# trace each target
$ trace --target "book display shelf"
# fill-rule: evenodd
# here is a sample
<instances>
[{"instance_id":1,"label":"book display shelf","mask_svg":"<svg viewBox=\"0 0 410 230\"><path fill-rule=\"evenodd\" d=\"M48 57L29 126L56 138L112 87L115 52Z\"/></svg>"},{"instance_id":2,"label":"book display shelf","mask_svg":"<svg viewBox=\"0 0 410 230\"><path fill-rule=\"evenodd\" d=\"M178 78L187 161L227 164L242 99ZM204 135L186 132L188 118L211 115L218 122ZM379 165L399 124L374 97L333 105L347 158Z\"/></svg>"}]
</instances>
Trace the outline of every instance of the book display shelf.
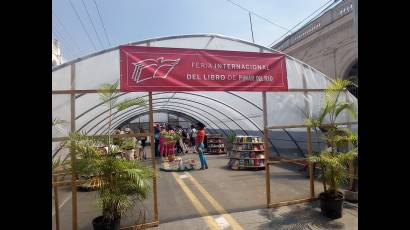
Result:
<instances>
[{"instance_id":1,"label":"book display shelf","mask_svg":"<svg viewBox=\"0 0 410 230\"><path fill-rule=\"evenodd\" d=\"M208 154L226 154L226 150L225 141L221 134L208 134L206 135L207 139L207 148L205 149L205 153Z\"/></svg>"},{"instance_id":2,"label":"book display shelf","mask_svg":"<svg viewBox=\"0 0 410 230\"><path fill-rule=\"evenodd\" d=\"M255 136L236 136L233 146L232 152L230 155L230 159L228 163L228 167L233 170L246 169L262 169L265 167L264 144L261 137Z\"/></svg>"}]
</instances>

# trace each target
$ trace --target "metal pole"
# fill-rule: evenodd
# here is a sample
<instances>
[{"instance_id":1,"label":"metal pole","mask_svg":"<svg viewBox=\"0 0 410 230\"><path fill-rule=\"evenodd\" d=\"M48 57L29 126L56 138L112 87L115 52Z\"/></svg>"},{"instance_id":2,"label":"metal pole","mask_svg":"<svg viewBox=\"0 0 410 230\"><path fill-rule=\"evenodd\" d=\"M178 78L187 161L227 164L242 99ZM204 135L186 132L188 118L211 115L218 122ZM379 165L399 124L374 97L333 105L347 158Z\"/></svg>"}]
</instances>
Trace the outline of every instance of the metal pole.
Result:
<instances>
[{"instance_id":1,"label":"metal pole","mask_svg":"<svg viewBox=\"0 0 410 230\"><path fill-rule=\"evenodd\" d=\"M267 109L266 96L266 92L262 92L263 110L263 119L264 133L263 131L264 139L264 145L265 165L265 171L266 189L267 201L267 205L268 209L271 203L270 184L270 178L269 159L269 152L268 135L268 131L269 131L267 127L268 126L267 121Z\"/></svg>"},{"instance_id":2,"label":"metal pole","mask_svg":"<svg viewBox=\"0 0 410 230\"><path fill-rule=\"evenodd\" d=\"M252 39L253 43L255 43L254 38L253 28L252 23L251 17L251 13L249 12L250 25L251 27Z\"/></svg>"},{"instance_id":3,"label":"metal pole","mask_svg":"<svg viewBox=\"0 0 410 230\"><path fill-rule=\"evenodd\" d=\"M158 214L157 195L156 171L156 162L154 136L154 130L153 115L152 92L149 92L149 121L150 129L149 127L150 133L151 153L152 163L152 167L154 172L153 181L154 205L154 221L159 221Z\"/></svg>"}]
</instances>

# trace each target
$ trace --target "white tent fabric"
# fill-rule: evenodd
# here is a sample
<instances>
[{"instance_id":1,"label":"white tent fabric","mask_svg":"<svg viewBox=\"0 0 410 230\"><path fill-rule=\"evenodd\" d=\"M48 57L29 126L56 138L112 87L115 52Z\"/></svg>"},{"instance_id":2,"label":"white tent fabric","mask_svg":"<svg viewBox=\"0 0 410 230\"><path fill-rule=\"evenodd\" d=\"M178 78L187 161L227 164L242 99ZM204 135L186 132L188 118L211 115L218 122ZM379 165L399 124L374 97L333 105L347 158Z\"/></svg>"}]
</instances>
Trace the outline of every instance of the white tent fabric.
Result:
<instances>
[{"instance_id":1,"label":"white tent fabric","mask_svg":"<svg viewBox=\"0 0 410 230\"><path fill-rule=\"evenodd\" d=\"M153 92L153 107L155 111L164 110L183 113L205 123L209 128L217 130L223 129L259 131L263 130L262 107L262 93L257 92ZM307 116L315 116L320 111L324 97L323 92L294 92L295 89L324 89L330 82L329 78L315 69L289 56L286 56L287 75L289 92L267 92L267 102L268 126L291 125L303 125ZM80 58L53 68L52 73L52 90L95 90L105 83L113 83L119 80L120 69L119 62L119 46ZM278 51L245 41L220 35L207 34L203 35L190 35L166 37L131 43L130 45L143 46L201 49L257 52L274 53ZM75 102L75 123L76 131L83 131L89 134L100 134L107 131L108 115L108 110L101 102L96 92L86 94L77 94ZM69 122L57 128L53 127L52 137L63 137L68 135L71 126L70 115L71 107L69 94L52 94L52 117ZM113 117L113 125L119 125L147 112L147 108L135 106L116 113ZM141 97L148 100L148 93L142 92L133 92L129 93L120 93L120 101L129 98ZM351 122L356 120L343 113L338 122ZM357 99L346 91L345 98L357 104ZM73 64L75 68L75 80L71 82L72 75L71 70Z\"/></svg>"}]
</instances>

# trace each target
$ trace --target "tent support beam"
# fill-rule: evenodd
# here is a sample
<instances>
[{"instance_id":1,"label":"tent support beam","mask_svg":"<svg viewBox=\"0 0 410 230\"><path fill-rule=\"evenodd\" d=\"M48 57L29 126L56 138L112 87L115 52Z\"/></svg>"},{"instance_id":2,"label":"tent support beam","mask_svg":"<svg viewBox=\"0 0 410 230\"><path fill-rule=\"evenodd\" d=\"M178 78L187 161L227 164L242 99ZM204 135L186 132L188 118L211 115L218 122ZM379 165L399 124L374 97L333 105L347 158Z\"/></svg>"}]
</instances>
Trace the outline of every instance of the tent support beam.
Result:
<instances>
[{"instance_id":1,"label":"tent support beam","mask_svg":"<svg viewBox=\"0 0 410 230\"><path fill-rule=\"evenodd\" d=\"M153 111L152 92L149 92L149 122L150 126L149 131L150 129L150 138L151 148L150 146L151 151L152 167L154 172L153 179L153 186L154 200L153 198L154 204L153 202L154 208L154 222L160 221L159 220L158 213L157 194L156 169L156 161L155 150L154 145L155 147L154 140L154 130Z\"/></svg>"},{"instance_id":2,"label":"tent support beam","mask_svg":"<svg viewBox=\"0 0 410 230\"><path fill-rule=\"evenodd\" d=\"M76 179L77 175L75 174L73 170L72 169L71 178L72 202L72 228L73 230L77 230L78 226L77 221L77 190ZM71 105L71 112L70 110L71 116L71 130L72 134L76 130L75 125L76 122L75 117L75 94L71 92L71 97L70 101ZM76 71L75 64L71 64L71 90L75 90L75 73ZM74 166L75 156L73 151L70 151L71 159L71 167L74 168ZM60 207L55 207L58 208Z\"/></svg>"},{"instance_id":3,"label":"tent support beam","mask_svg":"<svg viewBox=\"0 0 410 230\"><path fill-rule=\"evenodd\" d=\"M224 116L234 123L247 135L249 134L234 120L230 117L218 110L210 106L203 103L188 99L176 98L175 97L171 99L173 100L177 100L194 102L195 103L200 104L217 112ZM108 112L108 109L107 109L91 119L81 127L77 130L79 131L81 130L90 123L97 118L101 116L105 113ZM91 108L84 112L75 119L79 118L97 107L101 105L101 103L100 103L95 106ZM152 101L163 99L168 99L166 98L156 98ZM155 93L152 95L156 95L163 94L165 93ZM137 97L139 98L143 98L148 96L146 95L145 96ZM90 130L96 127L95 125L94 127L90 129ZM125 93L120 96L126 94L128 93Z\"/></svg>"},{"instance_id":4,"label":"tent support beam","mask_svg":"<svg viewBox=\"0 0 410 230\"><path fill-rule=\"evenodd\" d=\"M199 113L196 112L191 110L187 110L193 112L201 116L202 117L207 118L203 120L202 120L207 126L212 127L207 121L206 123L206 119L212 123L219 129L223 132L226 137L227 134L222 130L224 129L222 129L211 120L204 116ZM183 112L193 117L195 117L195 114L188 112L184 111L186 112ZM167 108L169 109L166 109L172 111L176 112L178 111L174 109L176 108L168 107ZM96 134L101 130L104 126L101 127L101 128L94 133ZM121 124L124 121L120 121ZM144 110L139 110L142 111Z\"/></svg>"},{"instance_id":5,"label":"tent support beam","mask_svg":"<svg viewBox=\"0 0 410 230\"><path fill-rule=\"evenodd\" d=\"M72 89L70 90L54 90L53 89L52 94L77 94L94 93L98 93L101 91L97 89L90 89L78 90ZM288 92L323 92L326 90L324 89L298 89L294 88L296 89L288 89L287 93ZM119 89L115 90L111 92L123 92ZM343 91L347 91L345 88Z\"/></svg>"},{"instance_id":6,"label":"tent support beam","mask_svg":"<svg viewBox=\"0 0 410 230\"><path fill-rule=\"evenodd\" d=\"M135 110L139 108L137 108L134 109L129 111L126 113L135 112L143 112L145 113L149 110L144 111L144 109L139 110ZM208 122L205 121L207 120L198 119L201 120L204 124L205 122L207 126L212 127ZM124 122L124 121L129 118L125 118L127 119L124 119L120 121L116 121L115 127L116 125L117 127L118 123L120 123ZM104 126L100 127L94 134L96 135L99 131L100 132L103 127L104 129ZM173 109L175 108L171 108L167 110L175 112L181 112ZM195 115L191 113L185 112L187 114L193 117L195 117ZM154 109L154 111L156 111L159 109ZM212 122L211 120L208 121ZM220 127L216 127L219 128L220 130ZM89 130L87 133L90 132ZM124 113L123 115L125 115Z\"/></svg>"},{"instance_id":7,"label":"tent support beam","mask_svg":"<svg viewBox=\"0 0 410 230\"><path fill-rule=\"evenodd\" d=\"M218 118L211 114L197 107L185 104L184 105L190 106L197 109L202 111L203 112L208 114L218 120L218 121L222 123L232 132L232 130L223 122ZM193 112L197 113L197 112L188 108L177 106L175 105L171 105L174 107L184 109ZM225 136L227 136L227 135L223 129L222 129L217 125L210 119L208 120L211 122L224 133ZM159 104L167 103L175 104L171 102L158 102L153 104ZM119 116L124 116L130 112L130 111L134 110L132 109ZM95 126L88 130L88 132L89 132L97 126ZM113 120L118 119L118 117L114 117ZM102 129L100 129L96 131L96 133L101 130ZM95 124L97 125L101 124L99 123ZM202 114L198 113L199 114L202 116L203 116ZM180 103L178 104L182 104L184 103ZM208 119L207 116L206 118ZM155 100L154 98L153 100ZM104 127L103 125L102 127Z\"/></svg>"},{"instance_id":8,"label":"tent support beam","mask_svg":"<svg viewBox=\"0 0 410 230\"><path fill-rule=\"evenodd\" d=\"M143 116L147 114L147 112L139 114L126 119L126 120L121 122L120 124L115 126L115 129L117 129L120 127L124 126L127 123L134 124L136 123L129 123L133 120L137 118L141 119L141 116ZM173 115L181 117L194 124L198 123L199 121L185 114L171 111L165 111L165 109L163 113L170 112L172 112ZM156 112L158 112L158 110L154 110L154 114ZM141 121L139 121L138 124L141 125Z\"/></svg>"},{"instance_id":9,"label":"tent support beam","mask_svg":"<svg viewBox=\"0 0 410 230\"><path fill-rule=\"evenodd\" d=\"M266 92L262 92L263 115L263 121L264 131L263 133L264 141L265 169L265 176L267 201L267 205L268 209L271 202L270 183L270 165L268 164L269 158L270 160L269 153L268 134L269 131L267 127L267 109L266 96Z\"/></svg>"}]
</instances>

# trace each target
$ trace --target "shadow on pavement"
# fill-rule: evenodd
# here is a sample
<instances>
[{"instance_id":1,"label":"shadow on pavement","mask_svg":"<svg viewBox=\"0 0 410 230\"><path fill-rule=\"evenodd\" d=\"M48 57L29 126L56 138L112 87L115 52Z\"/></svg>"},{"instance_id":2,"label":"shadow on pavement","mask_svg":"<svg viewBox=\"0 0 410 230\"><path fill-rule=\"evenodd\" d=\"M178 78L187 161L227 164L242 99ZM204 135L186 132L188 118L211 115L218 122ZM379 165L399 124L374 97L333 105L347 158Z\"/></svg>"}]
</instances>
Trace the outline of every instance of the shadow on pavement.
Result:
<instances>
[{"instance_id":1,"label":"shadow on pavement","mask_svg":"<svg viewBox=\"0 0 410 230\"><path fill-rule=\"evenodd\" d=\"M270 222L259 226L258 229L298 230L313 229L345 229L345 224L337 221L338 220L332 220L325 217L320 213L320 209L318 207L318 202L313 202L308 204L300 205L295 205L289 206L285 208L273 209L274 210L266 209L260 210L260 214L265 216L270 219Z\"/></svg>"}]
</instances>

